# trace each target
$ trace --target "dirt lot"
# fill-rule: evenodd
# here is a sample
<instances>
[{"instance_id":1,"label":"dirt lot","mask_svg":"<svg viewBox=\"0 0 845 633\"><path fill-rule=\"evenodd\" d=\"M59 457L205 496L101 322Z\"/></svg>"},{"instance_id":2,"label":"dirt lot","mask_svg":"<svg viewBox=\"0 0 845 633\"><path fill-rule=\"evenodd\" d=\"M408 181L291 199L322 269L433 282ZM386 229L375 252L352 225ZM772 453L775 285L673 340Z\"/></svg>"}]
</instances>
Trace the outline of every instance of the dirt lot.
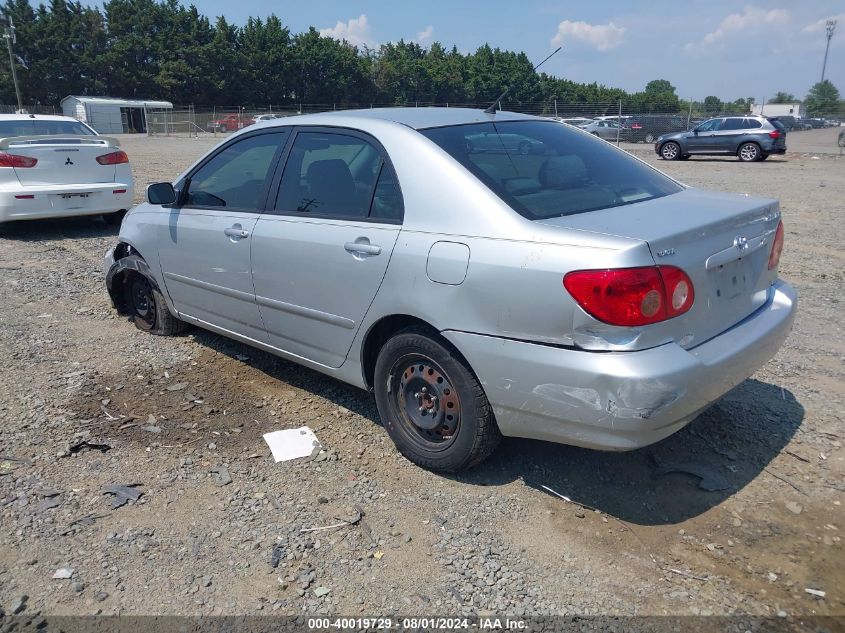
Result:
<instances>
[{"instance_id":1,"label":"dirt lot","mask_svg":"<svg viewBox=\"0 0 845 633\"><path fill-rule=\"evenodd\" d=\"M818 159L802 152L746 166L732 159L702 158L659 166L690 185L780 198L787 235L781 273L800 290L800 307L794 331L777 357L684 430L653 447L620 455L520 440L506 440L490 460L469 474L448 478L416 468L398 455L381 427L371 396L310 371L200 330L175 338L148 337L111 311L104 288L100 258L116 234L97 218L13 224L0 239L0 456L0 604L8 614L24 594L23 612L157 614L343 613L348 615L501 613L845 615L843 377L842 293L844 264L845 160L832 151ZM170 179L211 146L211 140L125 138L140 193L149 181ZM306 424L314 429L328 451L312 461L273 464L261 433ZM728 480L729 489L707 493L689 474L658 475L656 464L692 462ZM114 510L101 489L108 484L140 484L141 499ZM823 135L808 131L802 143L827 147ZM305 532L359 516L356 525ZM633 151L655 163L649 146L637 146ZM73 570L68 579L52 579L59 568ZM573 504L548 493L544 485L572 499ZM83 439L90 444L69 455L69 448Z\"/></svg>"}]
</instances>

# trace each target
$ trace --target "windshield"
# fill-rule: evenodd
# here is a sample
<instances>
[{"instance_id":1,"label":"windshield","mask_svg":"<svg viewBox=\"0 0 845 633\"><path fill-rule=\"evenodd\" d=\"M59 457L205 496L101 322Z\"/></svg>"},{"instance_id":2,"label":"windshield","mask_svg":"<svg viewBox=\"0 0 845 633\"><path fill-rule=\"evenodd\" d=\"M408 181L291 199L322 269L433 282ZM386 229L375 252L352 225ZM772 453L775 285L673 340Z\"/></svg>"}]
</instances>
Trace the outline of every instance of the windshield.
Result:
<instances>
[{"instance_id":1,"label":"windshield","mask_svg":"<svg viewBox=\"0 0 845 633\"><path fill-rule=\"evenodd\" d=\"M77 121L34 119L23 119L19 120L6 120L0 121L0 138L19 136L54 135L68 135L91 136L96 135L90 128Z\"/></svg>"},{"instance_id":2,"label":"windshield","mask_svg":"<svg viewBox=\"0 0 845 633\"><path fill-rule=\"evenodd\" d=\"M470 171L516 211L528 219L544 219L580 213L653 199L681 191L682 187L667 177L602 141L568 126L542 121L509 122L462 125L421 130L422 134L437 144Z\"/></svg>"}]
</instances>

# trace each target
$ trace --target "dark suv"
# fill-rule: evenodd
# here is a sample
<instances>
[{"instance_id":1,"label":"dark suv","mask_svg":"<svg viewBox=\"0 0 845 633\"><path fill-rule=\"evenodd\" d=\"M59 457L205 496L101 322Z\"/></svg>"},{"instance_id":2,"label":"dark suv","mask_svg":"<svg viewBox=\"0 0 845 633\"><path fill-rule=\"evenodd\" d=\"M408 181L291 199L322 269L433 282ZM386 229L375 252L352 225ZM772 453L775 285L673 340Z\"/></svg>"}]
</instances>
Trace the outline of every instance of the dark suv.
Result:
<instances>
[{"instance_id":1,"label":"dark suv","mask_svg":"<svg viewBox=\"0 0 845 633\"><path fill-rule=\"evenodd\" d=\"M668 133L687 130L688 126L686 117L675 115L633 115L628 120L624 134L624 139L633 142L643 142L652 143L661 135Z\"/></svg>"},{"instance_id":2,"label":"dark suv","mask_svg":"<svg viewBox=\"0 0 845 633\"><path fill-rule=\"evenodd\" d=\"M739 116L735 117L718 117L705 121L689 131L660 136L655 143L655 152L665 160L685 160L694 154L711 155L734 155L744 162L764 160L771 154L784 154L786 150L786 130L783 124L775 118L768 118L757 116Z\"/></svg>"}]
</instances>

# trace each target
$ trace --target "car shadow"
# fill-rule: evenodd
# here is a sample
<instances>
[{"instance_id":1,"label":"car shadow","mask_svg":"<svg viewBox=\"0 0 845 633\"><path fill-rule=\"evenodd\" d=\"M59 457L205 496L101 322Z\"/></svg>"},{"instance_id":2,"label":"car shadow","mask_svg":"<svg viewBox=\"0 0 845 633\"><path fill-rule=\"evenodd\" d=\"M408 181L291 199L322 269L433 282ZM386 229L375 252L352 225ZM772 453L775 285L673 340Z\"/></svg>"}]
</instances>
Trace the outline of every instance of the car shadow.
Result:
<instances>
[{"instance_id":1,"label":"car shadow","mask_svg":"<svg viewBox=\"0 0 845 633\"><path fill-rule=\"evenodd\" d=\"M674 524L702 514L736 493L759 475L790 441L804 419L804 408L789 391L779 386L749 378L680 431L656 444L630 452L606 452L525 439L505 438L491 457L475 468L463 473L443 476L468 485L483 487L501 486L519 480L545 494L553 495L547 488L574 501L634 524L647 525ZM371 394L309 369L219 335L198 329L192 331L198 343L228 356L248 355L250 364L272 378L323 397L380 425L374 398ZM708 475L708 480L701 483L722 489L708 491L699 487L700 477L685 470Z\"/></svg>"},{"instance_id":2,"label":"car shadow","mask_svg":"<svg viewBox=\"0 0 845 633\"><path fill-rule=\"evenodd\" d=\"M101 216L81 216L77 217L36 220L29 220L11 221L3 224L0 228L0 238L28 242L62 239L80 239L84 238L116 236L119 232L119 225L107 223Z\"/></svg>"}]
</instances>

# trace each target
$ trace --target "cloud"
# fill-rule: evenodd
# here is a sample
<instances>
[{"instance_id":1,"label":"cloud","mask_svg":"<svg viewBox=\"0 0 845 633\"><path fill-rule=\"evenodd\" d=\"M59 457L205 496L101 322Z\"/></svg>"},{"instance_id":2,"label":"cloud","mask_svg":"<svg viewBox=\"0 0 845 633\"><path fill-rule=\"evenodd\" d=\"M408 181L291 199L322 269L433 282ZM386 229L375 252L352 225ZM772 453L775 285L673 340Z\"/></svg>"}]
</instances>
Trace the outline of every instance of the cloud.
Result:
<instances>
[{"instance_id":1,"label":"cloud","mask_svg":"<svg viewBox=\"0 0 845 633\"><path fill-rule=\"evenodd\" d=\"M623 43L627 28L617 26L612 22L594 25L581 21L576 22L565 20L558 25L557 33L551 40L551 45L555 47L571 43L575 43L604 52L619 46Z\"/></svg>"},{"instance_id":2,"label":"cloud","mask_svg":"<svg viewBox=\"0 0 845 633\"><path fill-rule=\"evenodd\" d=\"M420 44L424 45L428 43L432 40L434 29L432 25L428 25L424 30L417 33L416 41Z\"/></svg>"},{"instance_id":3,"label":"cloud","mask_svg":"<svg viewBox=\"0 0 845 633\"><path fill-rule=\"evenodd\" d=\"M839 14L823 18L802 28L802 33L807 33L811 34L824 32L826 28L826 24L828 20L837 20L840 29L845 25L845 13L841 13Z\"/></svg>"},{"instance_id":4,"label":"cloud","mask_svg":"<svg viewBox=\"0 0 845 633\"><path fill-rule=\"evenodd\" d=\"M687 43L684 47L685 51L689 53L703 52L712 49L719 49L724 47L726 41L733 35L739 33L758 32L763 29L786 24L790 21L790 15L787 10L778 8L769 10L749 5L740 13L731 13L723 19L715 30L706 34L700 41Z\"/></svg>"},{"instance_id":5,"label":"cloud","mask_svg":"<svg viewBox=\"0 0 845 633\"><path fill-rule=\"evenodd\" d=\"M357 18L353 18L346 22L338 21L334 28L324 28L319 30L320 36L329 37L341 41L345 41L355 46L372 48L376 45L371 36L367 14L362 14Z\"/></svg>"}]
</instances>

